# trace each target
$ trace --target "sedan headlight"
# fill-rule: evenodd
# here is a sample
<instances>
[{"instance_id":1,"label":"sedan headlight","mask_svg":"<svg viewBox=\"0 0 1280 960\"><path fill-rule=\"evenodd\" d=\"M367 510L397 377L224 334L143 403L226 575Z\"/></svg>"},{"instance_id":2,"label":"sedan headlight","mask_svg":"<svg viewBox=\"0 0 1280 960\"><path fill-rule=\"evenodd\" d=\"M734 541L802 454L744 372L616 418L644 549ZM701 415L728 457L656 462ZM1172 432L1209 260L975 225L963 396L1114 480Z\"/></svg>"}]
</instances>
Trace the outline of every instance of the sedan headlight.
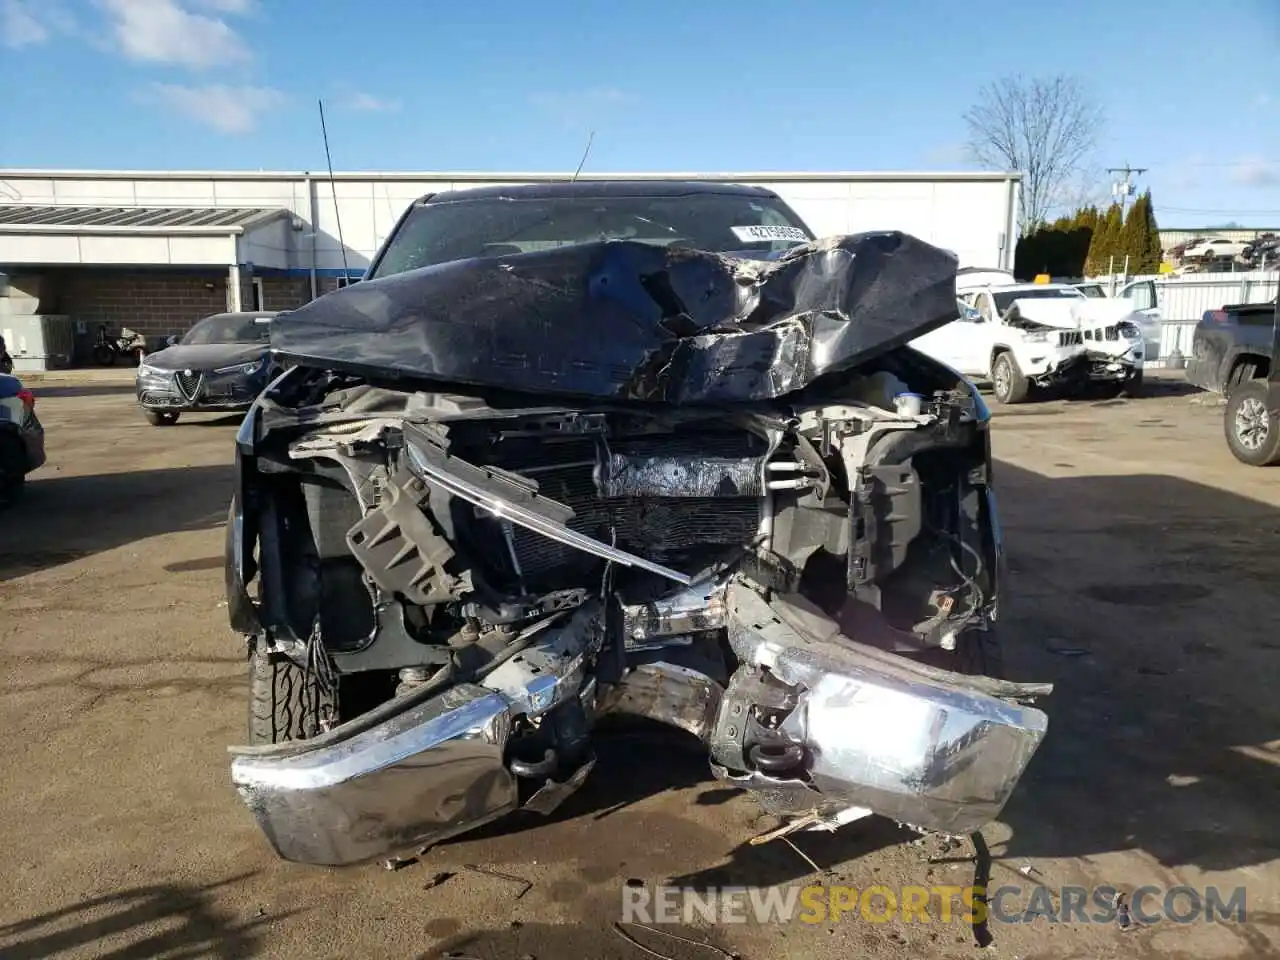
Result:
<instances>
[{"instance_id":1,"label":"sedan headlight","mask_svg":"<svg viewBox=\"0 0 1280 960\"><path fill-rule=\"evenodd\" d=\"M259 360L247 363L242 363L215 369L214 374L236 374L247 375L255 373L262 368L264 362L263 358Z\"/></svg>"},{"instance_id":2,"label":"sedan headlight","mask_svg":"<svg viewBox=\"0 0 1280 960\"><path fill-rule=\"evenodd\" d=\"M144 361L139 364L137 370L137 376L141 378L150 377L163 377L167 376L169 372L153 366L149 365Z\"/></svg>"}]
</instances>

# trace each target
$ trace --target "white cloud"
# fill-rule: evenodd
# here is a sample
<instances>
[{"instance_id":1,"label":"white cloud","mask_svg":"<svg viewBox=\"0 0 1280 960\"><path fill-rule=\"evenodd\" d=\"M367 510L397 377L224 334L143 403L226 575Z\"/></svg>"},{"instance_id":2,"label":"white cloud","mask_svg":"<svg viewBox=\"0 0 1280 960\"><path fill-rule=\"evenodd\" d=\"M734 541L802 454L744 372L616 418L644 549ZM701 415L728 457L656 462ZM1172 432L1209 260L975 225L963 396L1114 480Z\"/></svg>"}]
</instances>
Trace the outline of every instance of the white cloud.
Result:
<instances>
[{"instance_id":1,"label":"white cloud","mask_svg":"<svg viewBox=\"0 0 1280 960\"><path fill-rule=\"evenodd\" d=\"M1250 187L1271 187L1280 185L1280 164L1272 163L1257 157L1249 157L1241 160L1232 168L1231 179L1237 184Z\"/></svg>"},{"instance_id":2,"label":"white cloud","mask_svg":"<svg viewBox=\"0 0 1280 960\"><path fill-rule=\"evenodd\" d=\"M244 15L254 11L255 7L255 0L193 0L194 5L218 13L230 15Z\"/></svg>"},{"instance_id":3,"label":"white cloud","mask_svg":"<svg viewBox=\"0 0 1280 960\"><path fill-rule=\"evenodd\" d=\"M49 29L36 17L34 4L28 4L20 0L3 0L0 10L0 43L7 47L14 48L43 43L50 37Z\"/></svg>"},{"instance_id":4,"label":"white cloud","mask_svg":"<svg viewBox=\"0 0 1280 960\"><path fill-rule=\"evenodd\" d=\"M343 104L347 109L364 112L396 112L400 110L402 105L401 101L382 98L363 92L356 92L345 98Z\"/></svg>"},{"instance_id":5,"label":"white cloud","mask_svg":"<svg viewBox=\"0 0 1280 960\"><path fill-rule=\"evenodd\" d=\"M248 60L250 55L240 36L220 18L189 11L173 0L96 0L111 18L114 37L120 51L128 58L139 61L177 64L199 69L225 65Z\"/></svg>"},{"instance_id":6,"label":"white cloud","mask_svg":"<svg viewBox=\"0 0 1280 960\"><path fill-rule=\"evenodd\" d=\"M283 105L287 98L279 91L271 88L247 86L209 85L196 87L171 84L156 84L153 89L155 96L169 108L191 119L227 134L242 134L250 132L256 127L260 116Z\"/></svg>"}]
</instances>

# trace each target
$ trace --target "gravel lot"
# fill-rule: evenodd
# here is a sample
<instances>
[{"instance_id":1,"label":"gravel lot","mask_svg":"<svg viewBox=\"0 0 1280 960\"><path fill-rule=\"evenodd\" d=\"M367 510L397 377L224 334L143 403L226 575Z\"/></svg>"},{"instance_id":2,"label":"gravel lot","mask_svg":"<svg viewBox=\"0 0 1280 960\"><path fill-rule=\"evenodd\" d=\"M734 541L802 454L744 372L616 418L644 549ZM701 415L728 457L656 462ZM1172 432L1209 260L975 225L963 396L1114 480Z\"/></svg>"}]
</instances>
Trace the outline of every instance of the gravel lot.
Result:
<instances>
[{"instance_id":1,"label":"gravel lot","mask_svg":"<svg viewBox=\"0 0 1280 960\"><path fill-rule=\"evenodd\" d=\"M403 870L306 868L277 862L231 789L224 746L243 737L245 672L241 644L226 626L222 597L222 530L235 419L194 417L162 430L144 424L121 371L105 381L36 383L51 456L19 510L0 516L0 768L0 847L6 854L9 893L0 904L0 953L5 957L437 957L556 960L646 956L613 932L626 879L699 885L760 885L814 882L812 868L786 843L747 845L761 826L753 803L712 783L703 762L643 735L611 740L588 786L554 819L453 842ZM1037 403L996 414L997 476L1010 550L1008 655L1013 676L1054 681L1050 734L1002 821L987 830L993 884L1062 885L1247 886L1248 923L1190 925L991 924L994 956L1252 958L1280 951L1280 633L1268 613L1280 579L1280 473L1238 466L1222 442L1220 408L1168 382L1138 401ZM758 958L971 957L980 954L968 925L869 924L852 916L837 924L695 927L682 933ZM935 864L936 842L912 845L893 825L873 819L831 835L803 835L796 844L843 884L967 883L976 868L967 843ZM708 949L636 931L645 944L680 960L719 956ZM482 864L533 882L526 896L506 880L466 871L464 864ZM456 875L424 890L440 871Z\"/></svg>"}]
</instances>

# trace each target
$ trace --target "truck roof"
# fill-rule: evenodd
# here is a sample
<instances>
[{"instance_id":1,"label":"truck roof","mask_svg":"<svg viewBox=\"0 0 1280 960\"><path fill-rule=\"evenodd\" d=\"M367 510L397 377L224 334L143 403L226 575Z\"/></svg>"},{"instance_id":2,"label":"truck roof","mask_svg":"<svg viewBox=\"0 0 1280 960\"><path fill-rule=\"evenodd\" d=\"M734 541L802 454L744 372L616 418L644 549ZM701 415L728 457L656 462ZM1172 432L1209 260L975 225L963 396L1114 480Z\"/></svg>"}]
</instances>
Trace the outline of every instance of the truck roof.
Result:
<instances>
[{"instance_id":1,"label":"truck roof","mask_svg":"<svg viewBox=\"0 0 1280 960\"><path fill-rule=\"evenodd\" d=\"M667 198L701 194L733 195L772 199L780 199L774 191L758 186L720 182L668 180L631 181L621 180L556 181L477 187L442 191L422 197L417 203L439 203L486 199L537 199L581 197L592 198L627 197L658 197Z\"/></svg>"}]
</instances>

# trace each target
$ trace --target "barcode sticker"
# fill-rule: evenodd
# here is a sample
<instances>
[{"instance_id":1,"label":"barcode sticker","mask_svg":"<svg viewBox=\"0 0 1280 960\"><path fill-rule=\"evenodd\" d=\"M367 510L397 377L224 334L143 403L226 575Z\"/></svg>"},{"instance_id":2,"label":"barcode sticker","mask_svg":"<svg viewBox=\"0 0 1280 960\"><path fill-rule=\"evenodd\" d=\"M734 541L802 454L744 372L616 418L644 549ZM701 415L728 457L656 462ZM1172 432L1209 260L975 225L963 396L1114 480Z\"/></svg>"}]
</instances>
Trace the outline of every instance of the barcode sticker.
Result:
<instances>
[{"instance_id":1,"label":"barcode sticker","mask_svg":"<svg viewBox=\"0 0 1280 960\"><path fill-rule=\"evenodd\" d=\"M801 228L781 225L748 225L746 226L735 226L731 228L735 235L740 241L749 242L761 242L784 241L805 242L809 239Z\"/></svg>"}]
</instances>

